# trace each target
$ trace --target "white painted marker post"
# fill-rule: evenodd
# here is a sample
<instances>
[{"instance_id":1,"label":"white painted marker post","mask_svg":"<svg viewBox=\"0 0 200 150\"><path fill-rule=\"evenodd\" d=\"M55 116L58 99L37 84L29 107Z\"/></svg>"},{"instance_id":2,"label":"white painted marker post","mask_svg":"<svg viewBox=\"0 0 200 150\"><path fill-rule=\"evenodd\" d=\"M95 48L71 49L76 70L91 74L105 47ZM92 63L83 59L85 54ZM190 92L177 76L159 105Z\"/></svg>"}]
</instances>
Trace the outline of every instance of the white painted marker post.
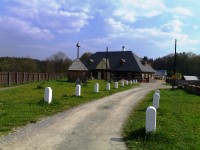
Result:
<instances>
[{"instance_id":1,"label":"white painted marker post","mask_svg":"<svg viewBox=\"0 0 200 150\"><path fill-rule=\"evenodd\" d=\"M99 84L97 82L95 85L95 90L94 88L95 93L98 93L99 91Z\"/></svg>"},{"instance_id":2,"label":"white painted marker post","mask_svg":"<svg viewBox=\"0 0 200 150\"><path fill-rule=\"evenodd\" d=\"M158 93L160 96L160 90L156 90L155 93Z\"/></svg>"},{"instance_id":3,"label":"white painted marker post","mask_svg":"<svg viewBox=\"0 0 200 150\"><path fill-rule=\"evenodd\" d=\"M130 82L131 86L133 83L131 79Z\"/></svg>"},{"instance_id":4,"label":"white painted marker post","mask_svg":"<svg viewBox=\"0 0 200 150\"><path fill-rule=\"evenodd\" d=\"M159 108L159 104L160 96L158 93L154 93L153 98L153 105L157 110Z\"/></svg>"},{"instance_id":5,"label":"white painted marker post","mask_svg":"<svg viewBox=\"0 0 200 150\"><path fill-rule=\"evenodd\" d=\"M51 103L52 99L52 91L51 87L47 87L45 88L44 101L48 103L48 104Z\"/></svg>"},{"instance_id":6,"label":"white painted marker post","mask_svg":"<svg viewBox=\"0 0 200 150\"><path fill-rule=\"evenodd\" d=\"M124 81L122 79L121 84L122 88L124 85Z\"/></svg>"},{"instance_id":7,"label":"white painted marker post","mask_svg":"<svg viewBox=\"0 0 200 150\"><path fill-rule=\"evenodd\" d=\"M153 106L149 106L146 110L146 133L155 131L156 129L156 110Z\"/></svg>"},{"instance_id":8,"label":"white painted marker post","mask_svg":"<svg viewBox=\"0 0 200 150\"><path fill-rule=\"evenodd\" d=\"M129 83L127 79L126 81L126 85L129 85Z\"/></svg>"},{"instance_id":9,"label":"white painted marker post","mask_svg":"<svg viewBox=\"0 0 200 150\"><path fill-rule=\"evenodd\" d=\"M118 87L118 82L115 82L114 87L115 88L117 89Z\"/></svg>"},{"instance_id":10,"label":"white painted marker post","mask_svg":"<svg viewBox=\"0 0 200 150\"><path fill-rule=\"evenodd\" d=\"M76 91L75 95L77 96L81 96L81 87L78 83L78 85L76 85Z\"/></svg>"},{"instance_id":11,"label":"white painted marker post","mask_svg":"<svg viewBox=\"0 0 200 150\"><path fill-rule=\"evenodd\" d=\"M110 90L110 83L107 83L106 86L106 90Z\"/></svg>"},{"instance_id":12,"label":"white painted marker post","mask_svg":"<svg viewBox=\"0 0 200 150\"><path fill-rule=\"evenodd\" d=\"M133 83L134 85L136 83L134 78Z\"/></svg>"}]
</instances>

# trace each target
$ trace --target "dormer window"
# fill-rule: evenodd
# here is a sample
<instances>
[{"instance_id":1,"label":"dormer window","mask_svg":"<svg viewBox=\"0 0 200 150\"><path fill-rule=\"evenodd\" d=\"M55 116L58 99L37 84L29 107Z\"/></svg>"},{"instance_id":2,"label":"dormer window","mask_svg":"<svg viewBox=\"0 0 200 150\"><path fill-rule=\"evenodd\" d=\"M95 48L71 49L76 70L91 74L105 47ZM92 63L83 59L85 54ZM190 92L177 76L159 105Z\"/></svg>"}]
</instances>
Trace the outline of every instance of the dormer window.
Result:
<instances>
[{"instance_id":1,"label":"dormer window","mask_svg":"<svg viewBox=\"0 0 200 150\"><path fill-rule=\"evenodd\" d=\"M126 61L125 59L121 59L122 66L123 65L127 62Z\"/></svg>"},{"instance_id":2,"label":"dormer window","mask_svg":"<svg viewBox=\"0 0 200 150\"><path fill-rule=\"evenodd\" d=\"M93 59L89 59L89 61L91 64L95 62L94 61Z\"/></svg>"}]
</instances>

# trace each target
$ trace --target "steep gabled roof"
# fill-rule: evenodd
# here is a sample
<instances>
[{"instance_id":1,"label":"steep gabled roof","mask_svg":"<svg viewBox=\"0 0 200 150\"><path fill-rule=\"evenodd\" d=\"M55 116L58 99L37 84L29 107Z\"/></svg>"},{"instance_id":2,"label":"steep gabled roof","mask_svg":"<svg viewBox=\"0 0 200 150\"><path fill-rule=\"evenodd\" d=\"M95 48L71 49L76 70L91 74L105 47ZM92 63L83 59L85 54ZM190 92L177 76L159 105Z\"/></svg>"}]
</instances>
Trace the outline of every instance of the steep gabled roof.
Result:
<instances>
[{"instance_id":1,"label":"steep gabled roof","mask_svg":"<svg viewBox=\"0 0 200 150\"><path fill-rule=\"evenodd\" d=\"M145 66L144 64L145 71L149 73L156 73L156 69L155 71L150 65L146 64Z\"/></svg>"},{"instance_id":2,"label":"steep gabled roof","mask_svg":"<svg viewBox=\"0 0 200 150\"><path fill-rule=\"evenodd\" d=\"M103 58L107 58L109 62L109 70L112 71L122 71L139 72L154 72L152 68L152 71L150 68L143 65L142 64L139 57L131 51L113 51L109 52L97 52L89 57L89 58L88 61L84 62L85 66L89 69L87 70L95 70L96 67ZM93 60L92 62L90 61L89 60Z\"/></svg>"},{"instance_id":3,"label":"steep gabled roof","mask_svg":"<svg viewBox=\"0 0 200 150\"><path fill-rule=\"evenodd\" d=\"M104 58L103 57L101 61L100 61L96 67L96 69L107 69L105 68L110 69L110 66L109 59ZM107 67L106 68L106 66L107 66Z\"/></svg>"},{"instance_id":4,"label":"steep gabled roof","mask_svg":"<svg viewBox=\"0 0 200 150\"><path fill-rule=\"evenodd\" d=\"M87 67L78 59L75 59L72 63L70 67L68 69L69 71L73 71L71 70L76 71L88 71Z\"/></svg>"}]
</instances>

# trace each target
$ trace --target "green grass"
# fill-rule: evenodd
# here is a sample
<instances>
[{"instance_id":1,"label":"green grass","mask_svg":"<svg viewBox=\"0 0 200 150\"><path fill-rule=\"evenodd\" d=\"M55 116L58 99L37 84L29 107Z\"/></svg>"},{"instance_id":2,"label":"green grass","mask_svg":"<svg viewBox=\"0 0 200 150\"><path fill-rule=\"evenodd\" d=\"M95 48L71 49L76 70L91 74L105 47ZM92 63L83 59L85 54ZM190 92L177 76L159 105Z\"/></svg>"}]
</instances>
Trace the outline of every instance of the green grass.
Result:
<instances>
[{"instance_id":1,"label":"green grass","mask_svg":"<svg viewBox=\"0 0 200 150\"><path fill-rule=\"evenodd\" d=\"M121 87L114 89L114 83L111 84L111 90L109 91L105 90L106 82L101 80L94 80L88 81L87 85L83 85L80 98L75 96L75 83L68 83L65 78L61 80L51 81L45 81L43 82L30 84L26 86L10 89L4 91L0 91L0 135L6 134L15 128L30 123L34 123L43 117L55 114L56 112L60 112L81 104L100 98L107 96L114 93L128 89L136 85L132 85ZM44 95L44 91L45 87L51 87L53 91L53 99L51 104L45 103L43 99ZM97 81L100 86L99 93L94 93L94 85Z\"/></svg>"},{"instance_id":2,"label":"green grass","mask_svg":"<svg viewBox=\"0 0 200 150\"><path fill-rule=\"evenodd\" d=\"M200 149L200 97L194 94L188 93L183 90L178 89L174 90L169 89L165 89L161 91L160 107L157 111L157 128L155 133L147 135L145 133L145 118L146 114L145 112L147 107L152 105L152 101L153 91L134 109L129 118L125 124L124 129L124 136L128 149L146 149L150 150L161 149Z\"/></svg>"}]
</instances>

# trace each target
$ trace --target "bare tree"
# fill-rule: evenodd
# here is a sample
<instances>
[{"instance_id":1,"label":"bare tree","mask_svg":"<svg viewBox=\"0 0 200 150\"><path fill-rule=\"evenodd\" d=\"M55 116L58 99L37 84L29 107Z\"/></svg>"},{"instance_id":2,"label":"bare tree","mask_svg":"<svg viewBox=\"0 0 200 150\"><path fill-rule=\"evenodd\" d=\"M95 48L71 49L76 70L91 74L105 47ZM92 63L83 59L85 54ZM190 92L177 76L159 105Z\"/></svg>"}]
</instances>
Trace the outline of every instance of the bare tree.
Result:
<instances>
[{"instance_id":1,"label":"bare tree","mask_svg":"<svg viewBox=\"0 0 200 150\"><path fill-rule=\"evenodd\" d=\"M81 57L80 59L82 62L87 61L87 59L94 53L90 52L85 52Z\"/></svg>"}]
</instances>

